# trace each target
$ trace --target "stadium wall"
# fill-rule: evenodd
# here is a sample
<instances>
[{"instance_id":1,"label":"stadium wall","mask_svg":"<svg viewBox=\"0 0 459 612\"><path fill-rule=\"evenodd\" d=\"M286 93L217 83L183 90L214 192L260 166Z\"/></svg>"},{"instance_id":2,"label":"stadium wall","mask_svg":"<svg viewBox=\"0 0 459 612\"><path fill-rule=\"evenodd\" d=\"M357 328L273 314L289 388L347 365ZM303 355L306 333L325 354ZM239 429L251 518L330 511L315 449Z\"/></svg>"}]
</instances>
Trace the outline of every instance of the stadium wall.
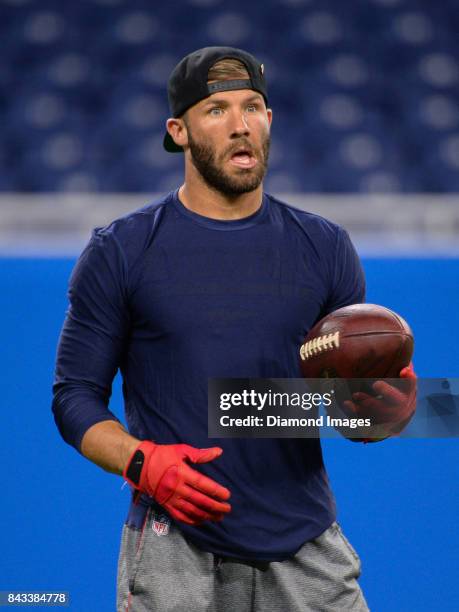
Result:
<instances>
[{"instance_id":1,"label":"stadium wall","mask_svg":"<svg viewBox=\"0 0 459 612\"><path fill-rule=\"evenodd\" d=\"M73 198L73 204L54 197L36 199L4 196L0 202L0 310L3 324L0 359L3 435L1 448L3 497L0 513L3 534L0 564L0 589L70 591L73 610L98 611L114 610L116 566L120 534L130 495L118 477L104 473L62 443L49 410L56 343L67 305L65 288L78 251L88 238L91 226L100 225L152 198L119 196ZM457 486L459 454L456 440L394 440L364 446L341 440L324 440L324 452L343 529L362 558L363 570L361 582L372 610L397 612L459 609L459 598L455 584L458 539L456 521L459 509ZM401 313L411 323L416 337L415 366L419 376L459 376L459 288L458 207L455 199L410 198L409 202L369 198L296 198L295 203L345 224L361 252L368 282L368 301L386 305ZM123 412L119 380L115 382L112 407L121 418ZM389 225L390 210L394 211L404 223Z\"/></svg>"}]
</instances>

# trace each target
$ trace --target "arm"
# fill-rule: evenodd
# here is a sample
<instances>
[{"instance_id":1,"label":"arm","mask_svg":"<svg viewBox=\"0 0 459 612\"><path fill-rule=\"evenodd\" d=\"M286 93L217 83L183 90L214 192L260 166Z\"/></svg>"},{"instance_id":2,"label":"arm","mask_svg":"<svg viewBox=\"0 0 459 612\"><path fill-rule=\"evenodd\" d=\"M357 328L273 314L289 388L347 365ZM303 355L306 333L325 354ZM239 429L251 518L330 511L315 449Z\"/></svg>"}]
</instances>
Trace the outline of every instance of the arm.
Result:
<instances>
[{"instance_id":1,"label":"arm","mask_svg":"<svg viewBox=\"0 0 459 612\"><path fill-rule=\"evenodd\" d=\"M113 378L127 350L130 322L127 294L128 277L125 259L114 236L106 230L96 233L78 261L70 282L70 307L59 342L53 406L56 422L63 437L87 458L107 471L120 474L137 490L152 497L166 508L175 519L197 526L204 520L220 521L231 508L226 501L231 494L228 490L190 467L189 463L204 463L217 458L222 452L221 448L199 449L183 444L157 444L149 439L142 442L129 434L108 408Z\"/></svg>"},{"instance_id":2,"label":"arm","mask_svg":"<svg viewBox=\"0 0 459 612\"><path fill-rule=\"evenodd\" d=\"M366 285L364 272L360 260L347 232L342 228L338 228L334 255L330 262L331 267L330 274L331 279L329 295L323 312L320 318L342 307L354 304L365 302Z\"/></svg>"},{"instance_id":3,"label":"arm","mask_svg":"<svg viewBox=\"0 0 459 612\"><path fill-rule=\"evenodd\" d=\"M348 438L354 441L374 442L397 434L403 429L413 416L416 404L416 377L412 364L400 372L400 377L405 380L397 389L382 380L374 383L375 397L364 393L355 393L352 401L344 402L344 414L349 416L362 418L369 417L379 422L376 426L377 434L372 438ZM325 314L345 306L365 301L365 278L358 256L346 231L341 228L338 231L333 273L333 283Z\"/></svg>"},{"instance_id":4,"label":"arm","mask_svg":"<svg viewBox=\"0 0 459 612\"><path fill-rule=\"evenodd\" d=\"M109 472L121 475L130 458L141 441L130 435L118 421L103 421L95 424L88 429L84 435L81 444L81 452L86 458L98 465L105 470Z\"/></svg>"},{"instance_id":5,"label":"arm","mask_svg":"<svg viewBox=\"0 0 459 612\"><path fill-rule=\"evenodd\" d=\"M69 285L69 298L70 304L60 337L57 354L55 379L53 387L54 397L52 406L56 423L64 440L81 452L82 437L95 424L108 421L120 423L108 407L113 380L126 348L130 322L127 301L127 272L124 257L113 235L107 230L96 230L73 270Z\"/></svg>"}]
</instances>

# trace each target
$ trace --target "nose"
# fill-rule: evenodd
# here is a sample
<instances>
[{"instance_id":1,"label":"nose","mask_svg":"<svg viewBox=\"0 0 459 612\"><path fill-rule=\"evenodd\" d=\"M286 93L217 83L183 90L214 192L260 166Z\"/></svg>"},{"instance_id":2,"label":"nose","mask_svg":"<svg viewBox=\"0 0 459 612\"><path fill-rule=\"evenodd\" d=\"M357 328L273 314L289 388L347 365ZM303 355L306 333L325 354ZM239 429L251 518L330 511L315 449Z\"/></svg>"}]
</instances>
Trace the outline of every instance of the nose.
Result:
<instances>
[{"instance_id":1,"label":"nose","mask_svg":"<svg viewBox=\"0 0 459 612\"><path fill-rule=\"evenodd\" d=\"M240 110L236 110L232 116L231 131L231 137L235 137L247 136L250 134L250 130L246 115L246 113Z\"/></svg>"}]
</instances>

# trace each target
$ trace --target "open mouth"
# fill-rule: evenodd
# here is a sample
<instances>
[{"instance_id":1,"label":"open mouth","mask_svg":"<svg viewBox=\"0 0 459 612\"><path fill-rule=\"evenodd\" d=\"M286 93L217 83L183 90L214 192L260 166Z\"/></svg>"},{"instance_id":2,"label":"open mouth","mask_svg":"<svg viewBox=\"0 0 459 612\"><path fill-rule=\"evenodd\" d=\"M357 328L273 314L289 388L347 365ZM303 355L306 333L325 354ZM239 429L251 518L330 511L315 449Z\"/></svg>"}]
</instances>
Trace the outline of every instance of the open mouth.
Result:
<instances>
[{"instance_id":1,"label":"open mouth","mask_svg":"<svg viewBox=\"0 0 459 612\"><path fill-rule=\"evenodd\" d=\"M243 168L252 168L257 164L257 160L249 149L241 148L234 152L231 156L230 160L232 164L238 167Z\"/></svg>"}]
</instances>

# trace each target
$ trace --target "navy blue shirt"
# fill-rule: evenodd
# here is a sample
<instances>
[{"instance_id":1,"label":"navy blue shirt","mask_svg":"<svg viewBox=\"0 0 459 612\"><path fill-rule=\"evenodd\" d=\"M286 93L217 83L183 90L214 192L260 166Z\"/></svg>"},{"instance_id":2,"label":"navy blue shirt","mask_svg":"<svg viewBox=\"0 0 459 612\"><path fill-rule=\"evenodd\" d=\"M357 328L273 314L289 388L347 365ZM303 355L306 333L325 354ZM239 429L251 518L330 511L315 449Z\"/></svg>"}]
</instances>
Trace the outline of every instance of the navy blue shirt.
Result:
<instances>
[{"instance_id":1,"label":"navy blue shirt","mask_svg":"<svg viewBox=\"0 0 459 612\"><path fill-rule=\"evenodd\" d=\"M178 523L187 538L203 549L221 555L248 559L281 560L293 555L304 543L322 533L335 520L335 506L322 458L320 439L207 439L207 386L209 378L300 378L299 347L313 323L335 309L364 300L365 284L360 262L345 230L319 216L295 209L265 194L259 211L246 218L232 221L212 220L185 209L175 192L94 232L71 276L69 290L70 306L59 342L53 404L56 422L64 439L79 450L84 432L95 423L117 417L108 410L112 381L119 367L122 373L126 420L131 435L164 444L185 443L198 447L221 446L225 452L219 459L197 468L230 490L232 511L221 523L206 522L199 528Z\"/></svg>"}]
</instances>

